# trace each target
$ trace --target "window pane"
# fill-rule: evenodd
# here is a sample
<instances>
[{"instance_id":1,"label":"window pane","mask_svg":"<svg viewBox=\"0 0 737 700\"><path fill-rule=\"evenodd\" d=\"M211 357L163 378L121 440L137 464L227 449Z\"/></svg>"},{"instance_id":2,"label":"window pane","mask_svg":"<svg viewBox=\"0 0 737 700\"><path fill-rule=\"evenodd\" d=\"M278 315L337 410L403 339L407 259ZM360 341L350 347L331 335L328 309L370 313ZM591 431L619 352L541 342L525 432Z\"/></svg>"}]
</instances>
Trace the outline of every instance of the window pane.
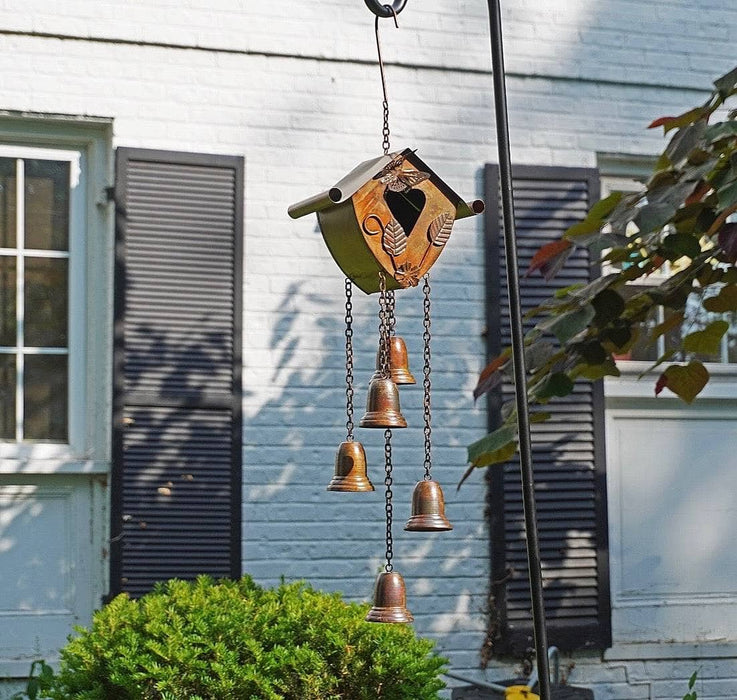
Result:
<instances>
[{"instance_id":1,"label":"window pane","mask_svg":"<svg viewBox=\"0 0 737 700\"><path fill-rule=\"evenodd\" d=\"M68 250L69 206L69 180L70 166L69 162L30 159L25 161L25 247L32 249Z\"/></svg>"},{"instance_id":2,"label":"window pane","mask_svg":"<svg viewBox=\"0 0 737 700\"><path fill-rule=\"evenodd\" d=\"M0 354L0 439L15 440L15 422L16 418L15 411L16 377L16 359L15 355L10 355Z\"/></svg>"},{"instance_id":3,"label":"window pane","mask_svg":"<svg viewBox=\"0 0 737 700\"><path fill-rule=\"evenodd\" d=\"M0 255L0 346L16 346L16 262L15 258Z\"/></svg>"},{"instance_id":4,"label":"window pane","mask_svg":"<svg viewBox=\"0 0 737 700\"><path fill-rule=\"evenodd\" d=\"M24 407L25 416L24 425L24 435L26 440L49 440L65 442L67 438L68 408L68 400L67 357L55 355L25 355Z\"/></svg>"},{"instance_id":5,"label":"window pane","mask_svg":"<svg viewBox=\"0 0 737 700\"><path fill-rule=\"evenodd\" d=\"M9 158L0 158L0 247L12 248L16 246L16 160Z\"/></svg>"},{"instance_id":6,"label":"window pane","mask_svg":"<svg viewBox=\"0 0 737 700\"><path fill-rule=\"evenodd\" d=\"M68 259L25 258L25 347L67 347L68 288Z\"/></svg>"}]
</instances>

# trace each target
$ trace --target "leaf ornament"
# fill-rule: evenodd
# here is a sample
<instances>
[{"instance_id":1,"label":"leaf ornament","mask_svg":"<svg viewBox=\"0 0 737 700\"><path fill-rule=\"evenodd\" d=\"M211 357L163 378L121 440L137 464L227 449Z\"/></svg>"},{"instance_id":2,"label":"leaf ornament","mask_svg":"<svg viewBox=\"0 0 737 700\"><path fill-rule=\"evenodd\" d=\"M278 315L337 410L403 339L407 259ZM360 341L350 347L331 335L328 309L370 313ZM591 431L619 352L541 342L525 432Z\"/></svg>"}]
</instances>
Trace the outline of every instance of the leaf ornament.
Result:
<instances>
[{"instance_id":1,"label":"leaf ornament","mask_svg":"<svg viewBox=\"0 0 737 700\"><path fill-rule=\"evenodd\" d=\"M454 221L453 217L444 211L443 213L433 220L428 228L428 237L433 246L440 247L445 245L449 239Z\"/></svg>"},{"instance_id":2,"label":"leaf ornament","mask_svg":"<svg viewBox=\"0 0 737 700\"><path fill-rule=\"evenodd\" d=\"M406 250L408 237L402 226L396 219L392 219L386 226L384 232L382 240L382 245L387 254L395 258L403 254Z\"/></svg>"}]
</instances>

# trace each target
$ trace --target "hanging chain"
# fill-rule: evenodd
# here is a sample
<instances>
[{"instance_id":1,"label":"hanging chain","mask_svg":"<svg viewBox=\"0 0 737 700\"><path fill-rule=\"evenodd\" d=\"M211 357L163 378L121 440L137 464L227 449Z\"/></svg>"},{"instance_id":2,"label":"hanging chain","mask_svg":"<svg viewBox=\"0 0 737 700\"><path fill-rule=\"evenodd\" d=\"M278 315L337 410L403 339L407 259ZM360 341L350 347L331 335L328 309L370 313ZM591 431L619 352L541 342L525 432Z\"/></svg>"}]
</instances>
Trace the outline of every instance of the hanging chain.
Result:
<instances>
[{"instance_id":1,"label":"hanging chain","mask_svg":"<svg viewBox=\"0 0 737 700\"><path fill-rule=\"evenodd\" d=\"M392 560L393 556L393 548L392 525L393 520L392 487L393 482L392 475L392 449L391 445L392 431L386 428L384 435L385 439L385 470L386 474L384 483L386 487L385 498L386 524L386 560L385 571L390 572L393 570Z\"/></svg>"},{"instance_id":2,"label":"hanging chain","mask_svg":"<svg viewBox=\"0 0 737 700\"><path fill-rule=\"evenodd\" d=\"M430 306L430 293L429 274L425 274L423 288L424 300L423 306L424 314L423 322L424 328L423 338L424 342L424 365L423 369L424 379L423 383L424 393L424 442L425 454L424 458L425 480L431 480L431 382L430 378L431 370L431 353L430 349L431 333Z\"/></svg>"},{"instance_id":3,"label":"hanging chain","mask_svg":"<svg viewBox=\"0 0 737 700\"><path fill-rule=\"evenodd\" d=\"M379 272L379 284L380 290L379 303L380 307L379 316L379 369L380 375L384 378L390 378L388 345L389 339L389 308L388 296L386 288L386 276L383 270Z\"/></svg>"},{"instance_id":4,"label":"hanging chain","mask_svg":"<svg viewBox=\"0 0 737 700\"><path fill-rule=\"evenodd\" d=\"M396 329L395 331L396 321L395 311L396 307L396 299L394 290L387 291L388 330L388 336L391 337L396 335Z\"/></svg>"},{"instance_id":5,"label":"hanging chain","mask_svg":"<svg viewBox=\"0 0 737 700\"><path fill-rule=\"evenodd\" d=\"M353 321L352 310L352 281L346 277L345 282L345 341L346 359L345 363L346 371L346 410L347 418L346 425L347 433L346 442L353 442L353 431L354 425L353 420L354 408L353 399L354 395L353 380L353 367L354 363L353 348L353 330L352 325Z\"/></svg>"},{"instance_id":6,"label":"hanging chain","mask_svg":"<svg viewBox=\"0 0 737 700\"><path fill-rule=\"evenodd\" d=\"M381 47L379 33L379 17L377 16L375 20L375 31L378 61L380 69L383 99L383 125L382 132L383 140L382 145L384 155L388 155L390 148L389 110L384 67L381 51ZM393 9L395 26L398 26L396 13Z\"/></svg>"}]
</instances>

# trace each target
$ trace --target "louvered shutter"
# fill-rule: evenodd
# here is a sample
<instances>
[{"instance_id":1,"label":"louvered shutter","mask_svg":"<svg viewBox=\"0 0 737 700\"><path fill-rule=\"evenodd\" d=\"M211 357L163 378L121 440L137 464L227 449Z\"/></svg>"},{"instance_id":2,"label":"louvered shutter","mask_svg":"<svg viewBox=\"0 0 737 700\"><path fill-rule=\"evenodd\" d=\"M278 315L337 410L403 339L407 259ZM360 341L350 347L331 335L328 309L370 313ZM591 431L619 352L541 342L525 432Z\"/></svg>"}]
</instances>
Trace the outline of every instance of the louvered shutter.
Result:
<instances>
[{"instance_id":1,"label":"louvered shutter","mask_svg":"<svg viewBox=\"0 0 737 700\"><path fill-rule=\"evenodd\" d=\"M118 148L116 178L116 293L114 423L114 457L112 499L111 593L126 591L136 596L149 591L155 582L171 578L191 579L201 574L223 577L240 575L241 507L241 368L243 158Z\"/></svg>"},{"instance_id":2,"label":"louvered shutter","mask_svg":"<svg viewBox=\"0 0 737 700\"><path fill-rule=\"evenodd\" d=\"M584 647L607 648L611 642L604 446L603 383L578 382L572 396L551 401L544 409L553 415L548 422L532 425L532 442L548 636L549 643L565 650ZM506 465L489 468L489 505L491 537L493 606L488 636L495 653L523 653L533 645L532 621L519 464L517 457ZM567 168L519 167L512 172L520 271L526 271L535 252L545 243L558 239L569 226L582 219L600 195L596 170ZM486 166L486 258L488 350L490 359L511 344L511 337L499 195L499 173L496 165ZM578 283L586 283L598 274L585 249L577 248L555 279L547 284L539 273L521 279L523 312L533 308L549 297L555 289ZM513 387L506 384L489 397L489 430L499 427L501 402L513 398ZM528 320L526 331L535 323Z\"/></svg>"}]
</instances>

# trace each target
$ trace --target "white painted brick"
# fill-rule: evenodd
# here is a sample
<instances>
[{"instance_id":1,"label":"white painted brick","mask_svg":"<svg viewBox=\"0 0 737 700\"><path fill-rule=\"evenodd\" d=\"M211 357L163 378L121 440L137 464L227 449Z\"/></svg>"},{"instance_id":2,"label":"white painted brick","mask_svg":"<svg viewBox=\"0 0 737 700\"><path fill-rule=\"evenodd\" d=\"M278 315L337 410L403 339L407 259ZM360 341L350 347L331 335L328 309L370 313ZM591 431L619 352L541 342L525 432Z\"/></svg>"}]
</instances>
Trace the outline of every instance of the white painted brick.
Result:
<instances>
[{"instance_id":1,"label":"white painted brick","mask_svg":"<svg viewBox=\"0 0 737 700\"><path fill-rule=\"evenodd\" d=\"M245 568L264 582L277 583L281 574L367 600L382 556L381 492L351 496L324 492L337 445L344 437L341 274L324 249L313 218L292 222L285 215L287 205L334 183L362 159L379 154L381 110L377 67L348 62L355 58L375 61L371 19L362 4L328 0L317 14L308 0L241 8L229 0L134 0L126 4L73 0L6 0L0 10L0 26L8 29L308 56L301 59L0 35L0 109L113 117L115 145L236 154L246 156L244 542ZM504 5L513 159L518 163L595 166L597 152L652 154L662 147L661 135L643 129L652 118L685 109L702 98L699 91L721 70L731 68L737 8L725 0L703 0L697 13L688 2L624 0L606 3L523 1ZM488 569L483 472L473 475L458 494L453 487L465 467L465 446L483 434L486 418L469 395L484 358L482 223L460 222L433 277L433 387L435 464L457 529L446 537L419 540L397 530L397 550L420 631L437 637L457 670L476 668L483 636L483 608ZM382 33L386 60L460 68L452 72L388 66L393 145L412 145L460 193L470 198L481 193L481 167L496 156L489 74L468 74L461 69L488 70L488 24L482 0L459 3L425 0L402 13L399 32L385 22ZM644 681L655 680L674 694L689 675L689 661L628 663L625 668L581 658L571 678L595 683L596 698L648 698ZM420 389L402 391L403 408L416 426L394 438L401 517L421 465ZM373 369L376 331L375 299L357 295L357 378L364 388ZM734 697L735 663L725 659L704 666L700 697ZM416 289L399 302L414 318L400 321L415 359L421 354L420 295ZM370 457L381 459L381 434L365 436ZM689 90L626 85L634 81L681 86ZM509 676L509 666L499 664L495 678ZM375 481L380 487L381 466L372 466Z\"/></svg>"}]
</instances>

